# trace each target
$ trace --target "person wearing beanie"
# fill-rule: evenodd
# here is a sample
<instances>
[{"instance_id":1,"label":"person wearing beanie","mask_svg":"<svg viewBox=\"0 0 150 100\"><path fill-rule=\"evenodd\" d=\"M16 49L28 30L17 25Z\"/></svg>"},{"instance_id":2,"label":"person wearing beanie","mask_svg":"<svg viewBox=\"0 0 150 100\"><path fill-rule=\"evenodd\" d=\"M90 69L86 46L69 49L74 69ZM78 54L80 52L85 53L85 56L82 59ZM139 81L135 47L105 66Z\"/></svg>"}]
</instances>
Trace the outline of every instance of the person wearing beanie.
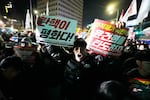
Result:
<instances>
[{"instance_id":1,"label":"person wearing beanie","mask_svg":"<svg viewBox=\"0 0 150 100\"><path fill-rule=\"evenodd\" d=\"M0 90L5 97L6 99L2 98L0 98L6 100L10 100L11 97L11 100L19 100L20 98L23 90L22 83L22 70L23 66L22 65L22 61L20 57L14 56L9 56L5 58L3 58L0 62ZM1 93L0 96L1 97ZM17 99L18 97L19 99ZM23 100L22 98L21 100Z\"/></svg>"},{"instance_id":2,"label":"person wearing beanie","mask_svg":"<svg viewBox=\"0 0 150 100\"><path fill-rule=\"evenodd\" d=\"M79 38L74 42L73 51L75 60L78 62L82 61L88 54L86 51L87 42L86 44L85 40L81 39L83 38Z\"/></svg>"},{"instance_id":3,"label":"person wearing beanie","mask_svg":"<svg viewBox=\"0 0 150 100\"><path fill-rule=\"evenodd\" d=\"M2 60L0 63L0 70L2 75L9 80L13 79L15 77L21 72L22 68L22 61L20 57L14 56L9 56L3 59Z\"/></svg>"},{"instance_id":4,"label":"person wearing beanie","mask_svg":"<svg viewBox=\"0 0 150 100\"><path fill-rule=\"evenodd\" d=\"M64 74L64 82L63 86L64 90L64 95L66 100L87 100L91 99L94 92L94 90L96 87L96 80L98 77L99 76L95 73L98 73L97 67L98 67L96 60L94 56L89 54L86 49L87 44L83 38L79 38L75 39L73 47L73 53L72 58L68 60L67 64L65 65Z\"/></svg>"}]
</instances>

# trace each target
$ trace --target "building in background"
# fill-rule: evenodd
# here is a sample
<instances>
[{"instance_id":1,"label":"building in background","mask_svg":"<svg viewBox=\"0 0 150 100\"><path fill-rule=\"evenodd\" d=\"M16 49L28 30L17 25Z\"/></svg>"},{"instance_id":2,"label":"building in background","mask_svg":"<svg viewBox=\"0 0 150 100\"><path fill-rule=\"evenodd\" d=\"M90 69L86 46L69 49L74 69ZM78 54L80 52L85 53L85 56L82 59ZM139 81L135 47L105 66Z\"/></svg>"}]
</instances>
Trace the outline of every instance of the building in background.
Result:
<instances>
[{"instance_id":1,"label":"building in background","mask_svg":"<svg viewBox=\"0 0 150 100\"><path fill-rule=\"evenodd\" d=\"M37 9L39 13L39 15L47 15L47 11L48 13L48 15L51 16L61 16L63 17L72 19L77 20L78 24L77 22L77 27L80 28L82 28L83 12L84 0L68 0L70 1L66 0L37 0ZM47 5L48 3L48 7Z\"/></svg>"}]
</instances>

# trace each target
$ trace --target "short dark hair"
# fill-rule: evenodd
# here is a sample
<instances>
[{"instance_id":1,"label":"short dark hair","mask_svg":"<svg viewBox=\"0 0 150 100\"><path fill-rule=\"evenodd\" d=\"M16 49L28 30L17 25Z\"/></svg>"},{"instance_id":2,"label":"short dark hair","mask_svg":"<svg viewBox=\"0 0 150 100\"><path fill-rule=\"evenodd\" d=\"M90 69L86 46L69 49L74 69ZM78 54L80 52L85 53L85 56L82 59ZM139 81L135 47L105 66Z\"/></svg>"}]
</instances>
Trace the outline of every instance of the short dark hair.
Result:
<instances>
[{"instance_id":1,"label":"short dark hair","mask_svg":"<svg viewBox=\"0 0 150 100\"><path fill-rule=\"evenodd\" d=\"M10 67L12 67L17 70L20 70L22 67L22 61L20 57L14 56L9 56L1 60L0 65L0 69L6 69Z\"/></svg>"},{"instance_id":2,"label":"short dark hair","mask_svg":"<svg viewBox=\"0 0 150 100\"><path fill-rule=\"evenodd\" d=\"M114 80L107 80L109 81L105 81L100 84L99 93L101 94L99 94L102 99L103 97L103 100L123 100L123 97L124 99L127 95L127 92L124 86L121 82Z\"/></svg>"},{"instance_id":3,"label":"short dark hair","mask_svg":"<svg viewBox=\"0 0 150 100\"><path fill-rule=\"evenodd\" d=\"M73 48L78 47L82 47L86 48L87 44L85 40L82 38L78 38L74 41L74 45Z\"/></svg>"},{"instance_id":4,"label":"short dark hair","mask_svg":"<svg viewBox=\"0 0 150 100\"><path fill-rule=\"evenodd\" d=\"M146 61L150 61L150 50L140 50L136 52L135 57L137 60Z\"/></svg>"}]
</instances>

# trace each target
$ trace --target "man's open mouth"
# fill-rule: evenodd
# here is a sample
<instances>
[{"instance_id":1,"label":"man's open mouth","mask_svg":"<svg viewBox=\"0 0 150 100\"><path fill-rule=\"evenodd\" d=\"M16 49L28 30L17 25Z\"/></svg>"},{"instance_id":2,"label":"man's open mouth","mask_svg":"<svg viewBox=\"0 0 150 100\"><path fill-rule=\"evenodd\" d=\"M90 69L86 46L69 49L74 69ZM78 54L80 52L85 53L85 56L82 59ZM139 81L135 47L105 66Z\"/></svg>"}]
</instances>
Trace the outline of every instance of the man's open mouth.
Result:
<instances>
[{"instance_id":1,"label":"man's open mouth","mask_svg":"<svg viewBox=\"0 0 150 100\"><path fill-rule=\"evenodd\" d=\"M83 56L80 54L76 55L80 58Z\"/></svg>"}]
</instances>

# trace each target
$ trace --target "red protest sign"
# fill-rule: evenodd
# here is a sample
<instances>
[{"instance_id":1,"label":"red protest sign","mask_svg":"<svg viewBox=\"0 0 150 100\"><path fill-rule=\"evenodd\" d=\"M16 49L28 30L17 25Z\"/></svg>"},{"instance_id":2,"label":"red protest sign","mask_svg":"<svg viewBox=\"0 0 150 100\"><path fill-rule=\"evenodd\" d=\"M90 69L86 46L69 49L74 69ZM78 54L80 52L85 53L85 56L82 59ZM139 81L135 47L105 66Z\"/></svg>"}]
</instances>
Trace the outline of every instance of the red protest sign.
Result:
<instances>
[{"instance_id":1,"label":"red protest sign","mask_svg":"<svg viewBox=\"0 0 150 100\"><path fill-rule=\"evenodd\" d=\"M128 29L124 28L121 29L117 28L116 27L116 26L111 24L110 22L102 20L96 19L95 19L93 24L92 27L89 39L90 40L86 42L88 43L87 49L91 50L96 53L106 56L107 55L117 56L121 55L122 49L123 51L123 46L125 42L125 41L127 38L128 33Z\"/></svg>"}]
</instances>

